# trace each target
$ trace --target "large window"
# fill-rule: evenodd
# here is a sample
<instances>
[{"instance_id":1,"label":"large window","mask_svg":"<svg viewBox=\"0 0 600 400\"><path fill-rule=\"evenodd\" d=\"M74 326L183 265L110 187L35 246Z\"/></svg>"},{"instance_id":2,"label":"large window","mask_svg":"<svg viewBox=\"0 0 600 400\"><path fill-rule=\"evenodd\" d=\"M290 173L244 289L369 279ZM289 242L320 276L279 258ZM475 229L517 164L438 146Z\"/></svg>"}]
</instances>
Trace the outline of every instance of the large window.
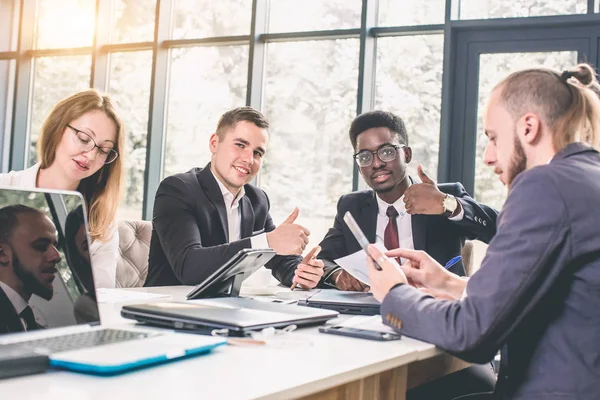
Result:
<instances>
[{"instance_id":1,"label":"large window","mask_svg":"<svg viewBox=\"0 0 600 400\"><path fill-rule=\"evenodd\" d=\"M446 0L379 0L379 25L386 26L398 26L436 24L440 24L444 23L445 9Z\"/></svg>"},{"instance_id":2,"label":"large window","mask_svg":"<svg viewBox=\"0 0 600 400\"><path fill-rule=\"evenodd\" d=\"M458 19L496 18L521 17L530 17L556 15L579 14L587 13L587 0L515 0L511 1L499 0L454 0L455 3L459 3L458 10Z\"/></svg>"},{"instance_id":3,"label":"large window","mask_svg":"<svg viewBox=\"0 0 600 400\"><path fill-rule=\"evenodd\" d=\"M119 217L126 219L140 219L142 215L142 210L147 141L148 115L152 58L152 51L142 51L140 52L112 53L110 57L109 86L108 90L111 96L116 102L125 126L126 146L122 154L125 159L125 180L124 195L121 201L121 207L119 211Z\"/></svg>"},{"instance_id":4,"label":"large window","mask_svg":"<svg viewBox=\"0 0 600 400\"><path fill-rule=\"evenodd\" d=\"M250 26L252 11L252 0L221 0L217 1L203 0L174 0L173 4L172 35L172 39L184 39L221 36L246 35L250 33Z\"/></svg>"},{"instance_id":5,"label":"large window","mask_svg":"<svg viewBox=\"0 0 600 400\"><path fill-rule=\"evenodd\" d=\"M89 88L91 61L91 56L59 56L55 57L39 57L34 60L34 66L33 83L31 97L31 116L29 130L29 142L28 167L37 162L36 146L40 130L45 119L59 101L76 91Z\"/></svg>"},{"instance_id":6,"label":"large window","mask_svg":"<svg viewBox=\"0 0 600 400\"><path fill-rule=\"evenodd\" d=\"M2 163L0 166L4 170L8 169L8 161L9 153L8 154L11 126L12 128L11 118L13 107L13 102L15 74L15 68L16 62L13 60L0 60L0 145L4 150L1 155Z\"/></svg>"},{"instance_id":7,"label":"large window","mask_svg":"<svg viewBox=\"0 0 600 400\"><path fill-rule=\"evenodd\" d=\"M408 131L409 144L413 151L413 159L409 166L409 173L417 179L417 165L421 164L430 177L435 178L437 174L439 145L439 136L441 101L441 88L443 63L443 35L423 35L421 36L383 38L378 41L377 52L377 64L375 108L390 111L402 118Z\"/></svg>"},{"instance_id":8,"label":"large window","mask_svg":"<svg viewBox=\"0 0 600 400\"><path fill-rule=\"evenodd\" d=\"M19 2L12 0L0 0L0 24L0 52L14 51L17 47L18 29Z\"/></svg>"},{"instance_id":9,"label":"large window","mask_svg":"<svg viewBox=\"0 0 600 400\"><path fill-rule=\"evenodd\" d=\"M91 46L93 41L96 2L91 0L63 0L59 1L51 0L38 0L38 13L35 46L36 49L67 48Z\"/></svg>"},{"instance_id":10,"label":"large window","mask_svg":"<svg viewBox=\"0 0 600 400\"><path fill-rule=\"evenodd\" d=\"M219 117L227 110L245 105L248 58L248 46L217 46L177 49L172 51L166 139L164 176L187 171L193 167L203 167L210 161L209 140L210 135L215 132Z\"/></svg>"},{"instance_id":11,"label":"large window","mask_svg":"<svg viewBox=\"0 0 600 400\"><path fill-rule=\"evenodd\" d=\"M330 0L326 1L318 0L305 0L301 1L293 0L270 0L269 29L270 32L284 32L357 28L360 26L361 4L361 0Z\"/></svg>"},{"instance_id":12,"label":"large window","mask_svg":"<svg viewBox=\"0 0 600 400\"><path fill-rule=\"evenodd\" d=\"M347 133L351 121L355 114L356 95L358 41L353 39L331 41L315 41L268 44L267 60L265 113L272 123L270 140L259 181L261 187L265 189L270 198L273 218L276 223L282 222L296 206L300 209L300 222L311 229L311 241L318 243L333 222L338 198L351 190L353 161L351 145Z\"/></svg>"},{"instance_id":13,"label":"large window","mask_svg":"<svg viewBox=\"0 0 600 400\"><path fill-rule=\"evenodd\" d=\"M300 209L300 221L312 230L311 240L318 243L332 223L338 198L343 194L365 186L354 165L347 129L357 113L376 109L389 110L404 119L414 156L408 171L416 179L416 166L421 163L429 175L444 181L460 181L481 200L498 207L502 206L505 190L481 160L486 141L477 122L490 87L505 74L521 66L537 64L559 67L576 62L573 49L576 45L579 58L595 62L596 52L581 49L596 46L600 37L592 33L570 38L575 45L560 46L539 49L535 38L517 50L531 53L483 55L478 68L455 68L454 62L462 57L460 42L466 33L483 34L508 45L525 39L508 34L527 25L528 17L535 17L535 31L551 36L586 23L594 33L599 1L577 0L285 0L36 0L26 1L0 0L0 173L28 167L37 161L36 145L42 123L57 102L76 91L92 87L108 92L116 101L126 128L125 181L119 216L126 219L151 218L155 191L163 178L210 162L208 138L215 130L220 115L235 107L247 105L263 111L271 122L271 137L264 165L255 182L270 196L274 221L279 224L297 205ZM478 94L472 90L477 84L454 85L464 73L481 80ZM510 46L489 52L510 52ZM513 18L522 18L523 23L516 25Z\"/></svg>"},{"instance_id":14,"label":"large window","mask_svg":"<svg viewBox=\"0 0 600 400\"><path fill-rule=\"evenodd\" d=\"M153 41L154 35L156 4L156 0L114 0L113 5L111 27L111 35L110 39L111 43L124 43L147 42Z\"/></svg>"}]
</instances>

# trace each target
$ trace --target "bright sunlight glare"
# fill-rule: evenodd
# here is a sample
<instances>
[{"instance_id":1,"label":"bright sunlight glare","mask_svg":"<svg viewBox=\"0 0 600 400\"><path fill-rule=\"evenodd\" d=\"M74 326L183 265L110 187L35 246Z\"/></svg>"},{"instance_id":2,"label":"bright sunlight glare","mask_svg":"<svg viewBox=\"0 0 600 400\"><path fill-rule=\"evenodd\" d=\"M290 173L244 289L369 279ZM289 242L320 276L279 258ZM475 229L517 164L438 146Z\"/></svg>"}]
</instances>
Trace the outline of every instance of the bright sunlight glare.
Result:
<instances>
[{"instance_id":1,"label":"bright sunlight glare","mask_svg":"<svg viewBox=\"0 0 600 400\"><path fill-rule=\"evenodd\" d=\"M39 1L37 35L37 48L65 48L91 46L93 42L94 28L94 23L95 1L91 0L49 1Z\"/></svg>"}]
</instances>

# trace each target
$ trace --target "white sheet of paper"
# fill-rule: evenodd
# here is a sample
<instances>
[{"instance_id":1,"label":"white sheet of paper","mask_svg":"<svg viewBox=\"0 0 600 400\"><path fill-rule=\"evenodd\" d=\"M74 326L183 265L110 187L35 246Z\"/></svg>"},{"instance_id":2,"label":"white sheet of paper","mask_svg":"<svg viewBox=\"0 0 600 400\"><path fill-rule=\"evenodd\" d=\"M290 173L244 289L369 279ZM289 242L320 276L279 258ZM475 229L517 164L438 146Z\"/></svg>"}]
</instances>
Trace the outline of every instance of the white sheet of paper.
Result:
<instances>
[{"instance_id":1,"label":"white sheet of paper","mask_svg":"<svg viewBox=\"0 0 600 400\"><path fill-rule=\"evenodd\" d=\"M131 291L119 289L100 288L96 290L97 300L100 303L119 303L129 301L145 300L149 300L163 298L171 298L172 296L165 294L150 293L146 292L136 291Z\"/></svg>"},{"instance_id":2,"label":"white sheet of paper","mask_svg":"<svg viewBox=\"0 0 600 400\"><path fill-rule=\"evenodd\" d=\"M355 278L365 284L370 286L369 276L368 275L367 256L363 250L360 250L347 256L334 260L334 262ZM382 243L375 243L376 247L383 252L387 252L387 250ZM393 259L392 262L397 264Z\"/></svg>"}]
</instances>

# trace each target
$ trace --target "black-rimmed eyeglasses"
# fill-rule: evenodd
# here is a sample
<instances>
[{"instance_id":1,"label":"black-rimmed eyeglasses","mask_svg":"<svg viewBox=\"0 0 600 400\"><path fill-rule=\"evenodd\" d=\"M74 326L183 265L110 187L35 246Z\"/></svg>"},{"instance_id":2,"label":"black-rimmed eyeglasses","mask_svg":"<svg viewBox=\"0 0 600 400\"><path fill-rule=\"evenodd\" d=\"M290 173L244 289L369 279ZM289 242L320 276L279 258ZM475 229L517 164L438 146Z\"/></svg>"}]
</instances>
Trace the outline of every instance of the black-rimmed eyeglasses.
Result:
<instances>
[{"instance_id":1,"label":"black-rimmed eyeglasses","mask_svg":"<svg viewBox=\"0 0 600 400\"><path fill-rule=\"evenodd\" d=\"M67 123L67 126L74 131L75 135L75 142L80 148L81 152L88 152L96 148L97 155L105 164L109 164L116 160L118 156L118 152L110 147L98 146L92 137L87 133L77 129Z\"/></svg>"},{"instance_id":2,"label":"black-rimmed eyeglasses","mask_svg":"<svg viewBox=\"0 0 600 400\"><path fill-rule=\"evenodd\" d=\"M382 162L389 162L393 161L397 157L398 149L406 147L404 145L391 145L391 144L382 147L375 151L363 150L353 155L354 158L359 167L367 167L371 165L374 159L376 153L378 157Z\"/></svg>"}]
</instances>

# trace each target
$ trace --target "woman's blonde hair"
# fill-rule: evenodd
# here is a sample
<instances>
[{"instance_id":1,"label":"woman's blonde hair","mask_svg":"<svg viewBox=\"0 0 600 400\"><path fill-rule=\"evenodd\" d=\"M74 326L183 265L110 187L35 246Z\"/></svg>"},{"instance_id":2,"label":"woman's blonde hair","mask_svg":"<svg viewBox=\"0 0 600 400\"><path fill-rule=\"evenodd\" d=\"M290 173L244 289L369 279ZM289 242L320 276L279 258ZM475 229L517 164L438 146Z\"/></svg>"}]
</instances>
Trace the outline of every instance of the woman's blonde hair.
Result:
<instances>
[{"instance_id":1,"label":"woman's blonde hair","mask_svg":"<svg viewBox=\"0 0 600 400\"><path fill-rule=\"evenodd\" d=\"M116 142L114 149L120 155L111 163L105 165L90 177L81 180L77 190L82 194L88 207L88 217L91 239L103 241L108 239L106 235L110 225L115 218L120 199L123 168L124 140L124 129L121 121L110 98L94 89L90 89L73 94L59 102L46 118L43 124L37 146L41 170L47 168L54 162L57 149L68 124L85 114L94 111L102 111L115 123L117 130Z\"/></svg>"},{"instance_id":2,"label":"woman's blonde hair","mask_svg":"<svg viewBox=\"0 0 600 400\"><path fill-rule=\"evenodd\" d=\"M575 142L583 142L600 151L600 88L593 68L587 64L580 64L572 68L560 72L555 70L543 68L535 68L519 71L510 75L495 87L501 91L500 96L505 106L515 121L529 111L537 112L553 133L553 140L556 151L560 151L569 144Z\"/></svg>"}]
</instances>

